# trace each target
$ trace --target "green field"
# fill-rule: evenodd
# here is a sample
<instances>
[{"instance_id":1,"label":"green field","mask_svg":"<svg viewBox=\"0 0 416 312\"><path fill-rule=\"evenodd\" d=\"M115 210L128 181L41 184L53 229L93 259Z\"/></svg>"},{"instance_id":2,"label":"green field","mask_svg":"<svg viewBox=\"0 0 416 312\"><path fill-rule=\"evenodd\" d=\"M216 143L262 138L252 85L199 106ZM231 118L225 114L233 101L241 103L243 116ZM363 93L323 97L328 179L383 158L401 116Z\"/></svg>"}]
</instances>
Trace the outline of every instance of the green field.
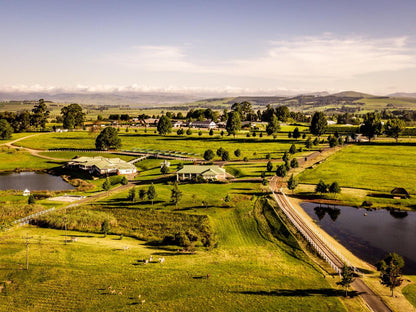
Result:
<instances>
[{"instance_id":1,"label":"green field","mask_svg":"<svg viewBox=\"0 0 416 312\"><path fill-rule=\"evenodd\" d=\"M343 187L359 188L388 193L395 187L404 187L410 194L416 194L416 186L413 181L416 174L416 145L397 145L389 143L384 144L373 143L375 144L355 145L346 147L315 168L306 170L299 175L300 182L317 184L321 178L328 183L336 181Z\"/></svg>"},{"instance_id":2,"label":"green field","mask_svg":"<svg viewBox=\"0 0 416 312\"><path fill-rule=\"evenodd\" d=\"M126 237L120 240L118 236L107 236L69 232L69 236L78 237L78 242L72 242L64 246L64 231L30 227L0 236L2 247L0 281L12 281L1 291L0 310L63 311L81 310L86 311L109 310L126 311L136 310L181 311L331 311L347 311L337 297L343 292L333 289L303 253L293 250L295 257L286 252L287 246L282 242L269 242L260 235L255 220L252 216L252 204L247 202L236 209L222 209L210 215L217 235L220 241L219 247L211 251L201 249L195 254L177 253L175 248L161 248L148 246L143 242ZM30 248L30 271L20 269L25 263L25 247L23 238L26 234L32 236ZM142 259L149 259L151 254L156 258L165 257L165 264L154 263L143 265ZM129 246L129 250L123 250L125 246Z\"/></svg>"},{"instance_id":3,"label":"green field","mask_svg":"<svg viewBox=\"0 0 416 312\"><path fill-rule=\"evenodd\" d=\"M296 140L288 139L286 133L280 133L275 140L270 136L246 138L243 133L234 138L226 136L222 137L218 134L211 137L205 131L202 136L198 136L196 129L193 135L189 136L179 136L175 134L164 136L160 136L153 133L144 133L142 129L137 133L132 131L127 133L120 130L120 137L122 141L122 149L131 150L135 148L162 150L170 150L191 153L197 153L201 158L205 150L211 149L215 152L218 148L222 147L230 152L231 159L236 159L233 153L236 149L240 149L242 154L239 159L246 157L250 159L265 158L266 153L271 153L273 158L280 158L283 152L288 150L293 143L300 147L303 146L303 139ZM78 132L58 133L51 133L43 134L33 139L28 138L18 142L19 146L37 149L71 148L78 149L95 149L95 136L86 132L76 131Z\"/></svg>"}]
</instances>

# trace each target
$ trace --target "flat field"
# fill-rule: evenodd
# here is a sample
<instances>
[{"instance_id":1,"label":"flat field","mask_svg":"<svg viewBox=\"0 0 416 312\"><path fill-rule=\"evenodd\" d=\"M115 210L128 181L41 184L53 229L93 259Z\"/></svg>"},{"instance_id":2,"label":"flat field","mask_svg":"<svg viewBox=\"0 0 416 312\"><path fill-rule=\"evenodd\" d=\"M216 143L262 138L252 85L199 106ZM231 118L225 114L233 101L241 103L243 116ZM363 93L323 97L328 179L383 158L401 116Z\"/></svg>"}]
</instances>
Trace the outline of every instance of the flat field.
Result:
<instances>
[{"instance_id":1,"label":"flat field","mask_svg":"<svg viewBox=\"0 0 416 312\"><path fill-rule=\"evenodd\" d=\"M416 186L413 179L416 175L416 145L412 144L408 144L396 145L392 143L369 144L355 145L346 147L332 156L327 160L313 169L307 169L298 176L301 183L311 183L316 184L321 179L328 183L336 181L343 187L359 188L388 193L395 187L404 187L410 194L416 194Z\"/></svg>"}]
</instances>

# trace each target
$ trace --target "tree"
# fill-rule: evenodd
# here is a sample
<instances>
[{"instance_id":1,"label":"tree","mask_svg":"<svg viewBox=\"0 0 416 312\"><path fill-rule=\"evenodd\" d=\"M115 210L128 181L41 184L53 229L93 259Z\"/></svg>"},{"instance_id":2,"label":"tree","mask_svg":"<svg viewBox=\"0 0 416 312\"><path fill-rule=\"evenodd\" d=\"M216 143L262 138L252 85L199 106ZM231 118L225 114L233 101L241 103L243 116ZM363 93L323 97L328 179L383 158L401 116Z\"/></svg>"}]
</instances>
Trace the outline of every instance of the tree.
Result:
<instances>
[{"instance_id":1,"label":"tree","mask_svg":"<svg viewBox=\"0 0 416 312\"><path fill-rule=\"evenodd\" d=\"M298 127L296 127L293 132L293 136L292 134L293 138L295 138L296 140L300 137L301 137L300 131L299 131Z\"/></svg>"},{"instance_id":2,"label":"tree","mask_svg":"<svg viewBox=\"0 0 416 312\"><path fill-rule=\"evenodd\" d=\"M268 172L271 172L273 168L273 163L269 160L267 164L267 168L266 166Z\"/></svg>"},{"instance_id":3,"label":"tree","mask_svg":"<svg viewBox=\"0 0 416 312\"><path fill-rule=\"evenodd\" d=\"M330 136L328 139L329 145L330 147L334 147L337 146L339 142L338 143L338 139L334 136Z\"/></svg>"},{"instance_id":4,"label":"tree","mask_svg":"<svg viewBox=\"0 0 416 312\"><path fill-rule=\"evenodd\" d=\"M28 198L28 203L29 205L34 204L35 204L36 201L34 195L32 194L30 194Z\"/></svg>"},{"instance_id":5,"label":"tree","mask_svg":"<svg viewBox=\"0 0 416 312\"><path fill-rule=\"evenodd\" d=\"M210 149L209 149L205 151L203 157L206 161L208 161L212 160L215 156L214 152Z\"/></svg>"},{"instance_id":6,"label":"tree","mask_svg":"<svg viewBox=\"0 0 416 312\"><path fill-rule=\"evenodd\" d=\"M153 182L149 187L147 191L147 196L149 200L151 200L152 205L153 207L153 202L156 197L157 194L156 193L155 186L154 188Z\"/></svg>"},{"instance_id":7,"label":"tree","mask_svg":"<svg viewBox=\"0 0 416 312\"><path fill-rule=\"evenodd\" d=\"M214 134L214 133L213 129L210 129L209 134L211 136L215 135Z\"/></svg>"},{"instance_id":8,"label":"tree","mask_svg":"<svg viewBox=\"0 0 416 312\"><path fill-rule=\"evenodd\" d=\"M216 152L217 156L221 157L222 155L225 151L225 148L224 150L221 146Z\"/></svg>"},{"instance_id":9,"label":"tree","mask_svg":"<svg viewBox=\"0 0 416 312\"><path fill-rule=\"evenodd\" d=\"M40 127L44 130L47 120L47 119L50 113L47 109L47 105L45 103L43 99L39 99L37 106L36 104L32 110L31 121L31 126L32 124L35 128Z\"/></svg>"},{"instance_id":10,"label":"tree","mask_svg":"<svg viewBox=\"0 0 416 312\"><path fill-rule=\"evenodd\" d=\"M120 185L127 185L128 184L128 180L126 176L123 176L120 183L122 184Z\"/></svg>"},{"instance_id":11,"label":"tree","mask_svg":"<svg viewBox=\"0 0 416 312\"><path fill-rule=\"evenodd\" d=\"M85 113L82 112L82 107L79 105L74 103L64 107L61 110L61 112L63 120L63 128L68 129L73 129L77 127L82 127L85 117Z\"/></svg>"},{"instance_id":12,"label":"tree","mask_svg":"<svg viewBox=\"0 0 416 312\"><path fill-rule=\"evenodd\" d=\"M328 192L328 188L327 184L325 184L323 180L320 180L318 184L316 185L315 192L320 193L322 195L323 193L327 193Z\"/></svg>"},{"instance_id":13,"label":"tree","mask_svg":"<svg viewBox=\"0 0 416 312\"><path fill-rule=\"evenodd\" d=\"M109 191L111 187L111 182L108 177L107 177L102 186L103 190L105 191Z\"/></svg>"},{"instance_id":14,"label":"tree","mask_svg":"<svg viewBox=\"0 0 416 312\"><path fill-rule=\"evenodd\" d=\"M360 132L365 136L371 141L375 136L381 134L383 130L383 126L381 122L381 118L379 114L372 112L368 113L364 116L363 124L360 128Z\"/></svg>"},{"instance_id":15,"label":"tree","mask_svg":"<svg viewBox=\"0 0 416 312\"><path fill-rule=\"evenodd\" d=\"M400 135L404 130L406 127L405 123L403 120L396 118L392 119L389 119L387 122L385 129L387 136L392 137L396 140L396 144L398 141L398 139Z\"/></svg>"},{"instance_id":16,"label":"tree","mask_svg":"<svg viewBox=\"0 0 416 312\"><path fill-rule=\"evenodd\" d=\"M3 139L10 139L14 131L12 127L6 119L0 119L0 138Z\"/></svg>"},{"instance_id":17,"label":"tree","mask_svg":"<svg viewBox=\"0 0 416 312\"><path fill-rule=\"evenodd\" d=\"M345 297L347 297L348 293L348 289L350 285L354 282L355 278L353 277L353 273L350 267L344 264L343 268L342 269L341 276L342 278L340 282L337 282L338 285L340 285L345 288Z\"/></svg>"},{"instance_id":18,"label":"tree","mask_svg":"<svg viewBox=\"0 0 416 312\"><path fill-rule=\"evenodd\" d=\"M276 117L277 117L279 121L286 122L290 115L290 112L287 106L279 106L275 108L276 113Z\"/></svg>"},{"instance_id":19,"label":"tree","mask_svg":"<svg viewBox=\"0 0 416 312\"><path fill-rule=\"evenodd\" d=\"M295 158L293 158L290 162L290 167L293 168L298 168L299 166L298 160Z\"/></svg>"},{"instance_id":20,"label":"tree","mask_svg":"<svg viewBox=\"0 0 416 312\"><path fill-rule=\"evenodd\" d=\"M282 159L285 163L286 162L289 160L289 156L287 152L288 151L285 151L282 157Z\"/></svg>"},{"instance_id":21,"label":"tree","mask_svg":"<svg viewBox=\"0 0 416 312\"><path fill-rule=\"evenodd\" d=\"M329 192L334 194L336 198L336 194L337 194L341 193L341 189L338 183L336 181L332 183L329 187Z\"/></svg>"},{"instance_id":22,"label":"tree","mask_svg":"<svg viewBox=\"0 0 416 312\"><path fill-rule=\"evenodd\" d=\"M109 223L108 220L104 220L101 225L101 231L103 235L104 233L104 237L106 237L110 229Z\"/></svg>"},{"instance_id":23,"label":"tree","mask_svg":"<svg viewBox=\"0 0 416 312\"><path fill-rule=\"evenodd\" d=\"M279 165L276 170L276 175L283 178L284 177L286 176L287 172L286 166L282 164L283 165Z\"/></svg>"},{"instance_id":24,"label":"tree","mask_svg":"<svg viewBox=\"0 0 416 312\"><path fill-rule=\"evenodd\" d=\"M170 118L164 115L160 117L160 118L157 125L157 130L160 135L165 135L171 132L172 126Z\"/></svg>"},{"instance_id":25,"label":"tree","mask_svg":"<svg viewBox=\"0 0 416 312\"><path fill-rule=\"evenodd\" d=\"M121 141L119 137L118 138L118 133L116 129L112 127L105 127L97 137L95 143L96 149L101 150L107 150L110 148L116 148L116 149L121 147Z\"/></svg>"},{"instance_id":26,"label":"tree","mask_svg":"<svg viewBox=\"0 0 416 312\"><path fill-rule=\"evenodd\" d=\"M289 153L293 155L294 154L296 153L296 148L295 144L292 144L289 150Z\"/></svg>"},{"instance_id":27,"label":"tree","mask_svg":"<svg viewBox=\"0 0 416 312\"><path fill-rule=\"evenodd\" d=\"M140 189L139 192L139 199L143 201L144 200L147 193L145 189Z\"/></svg>"},{"instance_id":28,"label":"tree","mask_svg":"<svg viewBox=\"0 0 416 312\"><path fill-rule=\"evenodd\" d=\"M202 132L201 129L198 133L199 136L202 136Z\"/></svg>"},{"instance_id":29,"label":"tree","mask_svg":"<svg viewBox=\"0 0 416 312\"><path fill-rule=\"evenodd\" d=\"M188 128L186 132L187 135L192 135L192 131L191 128Z\"/></svg>"},{"instance_id":30,"label":"tree","mask_svg":"<svg viewBox=\"0 0 416 312\"><path fill-rule=\"evenodd\" d=\"M287 185L288 189L292 191L292 194L296 188L298 184L298 181L295 179L293 174L292 174L289 179L287 183Z\"/></svg>"},{"instance_id":31,"label":"tree","mask_svg":"<svg viewBox=\"0 0 416 312\"><path fill-rule=\"evenodd\" d=\"M313 145L311 137L308 137L306 141L305 142L305 147L308 149L312 148Z\"/></svg>"},{"instance_id":32,"label":"tree","mask_svg":"<svg viewBox=\"0 0 416 312\"><path fill-rule=\"evenodd\" d=\"M234 154L236 157L240 157L241 155L241 150L240 149L236 149L234 152Z\"/></svg>"},{"instance_id":33,"label":"tree","mask_svg":"<svg viewBox=\"0 0 416 312\"><path fill-rule=\"evenodd\" d=\"M182 191L179 190L178 183L176 182L175 181L173 189L171 191L171 202L175 204L176 207L177 205L177 204L180 200L182 197Z\"/></svg>"},{"instance_id":34,"label":"tree","mask_svg":"<svg viewBox=\"0 0 416 312\"><path fill-rule=\"evenodd\" d=\"M177 135L183 135L184 133L184 132L183 128L179 128L177 131Z\"/></svg>"},{"instance_id":35,"label":"tree","mask_svg":"<svg viewBox=\"0 0 416 312\"><path fill-rule=\"evenodd\" d=\"M224 151L221 156L222 161L228 161L230 160L230 156L228 151Z\"/></svg>"},{"instance_id":36,"label":"tree","mask_svg":"<svg viewBox=\"0 0 416 312\"><path fill-rule=\"evenodd\" d=\"M169 172L169 167L167 163L163 163L161 167L161 173L165 175L166 174Z\"/></svg>"},{"instance_id":37,"label":"tree","mask_svg":"<svg viewBox=\"0 0 416 312\"><path fill-rule=\"evenodd\" d=\"M280 129L280 125L277 117L273 113L273 115L268 123L266 127L266 133L269 135L276 134Z\"/></svg>"},{"instance_id":38,"label":"tree","mask_svg":"<svg viewBox=\"0 0 416 312\"><path fill-rule=\"evenodd\" d=\"M128 195L128 200L133 201L131 202L136 202L137 200L137 196L138 196L137 192L137 188L135 187L134 187L130 189Z\"/></svg>"},{"instance_id":39,"label":"tree","mask_svg":"<svg viewBox=\"0 0 416 312\"><path fill-rule=\"evenodd\" d=\"M404 280L400 277L402 276L401 270L404 266L404 261L402 257L395 253L389 253L384 259L377 263L377 267L380 272L380 279L381 284L385 286L390 288L391 292L391 296L393 297L393 292L395 287L400 286Z\"/></svg>"},{"instance_id":40,"label":"tree","mask_svg":"<svg viewBox=\"0 0 416 312\"><path fill-rule=\"evenodd\" d=\"M235 137L237 132L241 129L241 124L240 115L237 111L233 111L228 114L228 117L226 125L226 129L229 135L234 135L234 139Z\"/></svg>"},{"instance_id":41,"label":"tree","mask_svg":"<svg viewBox=\"0 0 416 312\"><path fill-rule=\"evenodd\" d=\"M320 112L315 112L312 118L310 129L310 132L314 135L319 137L326 132L327 126L327 121L325 116L324 113Z\"/></svg>"}]
</instances>

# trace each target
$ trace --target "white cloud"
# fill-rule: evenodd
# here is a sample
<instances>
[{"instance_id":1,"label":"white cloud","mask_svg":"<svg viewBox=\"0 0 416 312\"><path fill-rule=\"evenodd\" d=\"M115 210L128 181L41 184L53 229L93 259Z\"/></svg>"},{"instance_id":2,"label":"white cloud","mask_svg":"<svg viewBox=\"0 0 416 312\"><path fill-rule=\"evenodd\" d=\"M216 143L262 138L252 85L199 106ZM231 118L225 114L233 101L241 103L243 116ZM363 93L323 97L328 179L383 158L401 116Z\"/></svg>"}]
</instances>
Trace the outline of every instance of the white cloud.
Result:
<instances>
[{"instance_id":1,"label":"white cloud","mask_svg":"<svg viewBox=\"0 0 416 312\"><path fill-rule=\"evenodd\" d=\"M246 79L260 78L279 81L298 81L304 83L311 81L327 81L351 79L360 75L379 72L394 71L416 67L416 52L408 47L407 37L399 37L380 39L374 39L356 36L340 38L328 32L320 36L312 37L301 37L283 41L271 41L266 44L263 55L255 55L250 58L239 58L237 54L233 59L224 60L220 62L198 59L198 55L188 55L189 47L167 46L136 46L123 53L118 53L105 56L102 61L133 70L140 70L156 74L172 72L184 75L191 74L213 74L224 77L238 77L239 80ZM201 85L205 84L201 80Z\"/></svg>"},{"instance_id":2,"label":"white cloud","mask_svg":"<svg viewBox=\"0 0 416 312\"><path fill-rule=\"evenodd\" d=\"M377 72L394 71L416 66L416 60L414 51L410 51L406 46L406 37L382 39L372 39L357 37L339 39L327 34L320 37L306 37L288 41L279 41L271 42L266 54L260 57L249 59L241 59L231 62L232 65L237 72L243 75L261 76L263 77L307 80L314 79L323 80L346 79L365 74Z\"/></svg>"}]
</instances>

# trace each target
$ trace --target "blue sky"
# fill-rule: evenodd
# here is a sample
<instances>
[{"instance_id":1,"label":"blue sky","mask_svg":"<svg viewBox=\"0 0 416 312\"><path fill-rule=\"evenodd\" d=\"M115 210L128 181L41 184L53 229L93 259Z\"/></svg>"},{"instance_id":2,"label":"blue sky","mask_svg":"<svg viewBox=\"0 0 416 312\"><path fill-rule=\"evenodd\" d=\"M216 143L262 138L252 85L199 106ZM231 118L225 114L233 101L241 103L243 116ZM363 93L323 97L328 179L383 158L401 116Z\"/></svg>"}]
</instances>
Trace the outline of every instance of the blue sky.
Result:
<instances>
[{"instance_id":1,"label":"blue sky","mask_svg":"<svg viewBox=\"0 0 416 312\"><path fill-rule=\"evenodd\" d=\"M110 1L100 0L10 1L0 0L0 43L0 90L78 90L101 91L121 90L150 91L210 91L246 94L279 94L288 90L301 91L323 91L356 90L373 93L386 94L398 91L416 92L415 82L416 74L416 1L351 0L347 1L260 1L190 1Z\"/></svg>"}]
</instances>

